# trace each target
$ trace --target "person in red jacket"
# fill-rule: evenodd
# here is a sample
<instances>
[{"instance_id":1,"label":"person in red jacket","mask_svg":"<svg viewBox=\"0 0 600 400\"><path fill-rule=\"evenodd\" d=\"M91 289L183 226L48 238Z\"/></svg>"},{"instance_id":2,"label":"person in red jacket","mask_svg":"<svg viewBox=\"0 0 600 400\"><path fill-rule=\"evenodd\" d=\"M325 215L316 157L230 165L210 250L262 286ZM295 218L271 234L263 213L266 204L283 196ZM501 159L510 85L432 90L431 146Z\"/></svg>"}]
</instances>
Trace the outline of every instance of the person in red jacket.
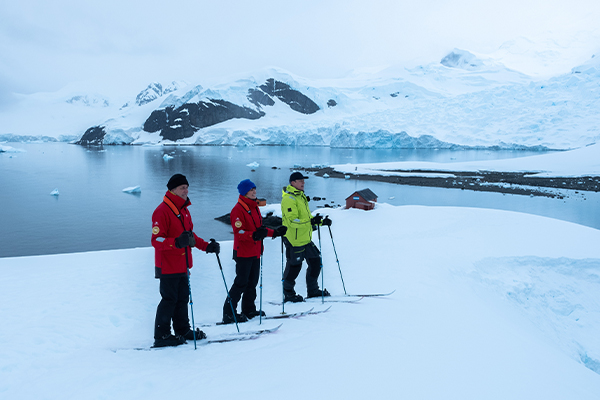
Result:
<instances>
[{"instance_id":1,"label":"person in red jacket","mask_svg":"<svg viewBox=\"0 0 600 400\"><path fill-rule=\"evenodd\" d=\"M161 300L157 308L154 333L154 347L176 346L194 339L194 333L191 329L188 316L189 288L189 270L193 267L192 254L192 247L208 252L219 253L220 248L219 243L215 242L208 243L193 233L193 222L187 206L192 205L188 197L188 182L185 176L181 174L174 174L167 183L168 189L161 204L156 208L152 216L152 233L151 242L155 250L155 277L160 279L160 288ZM195 339L203 339L207 336L200 329L196 328ZM171 335L171 321L173 321L173 328L175 335Z\"/></svg>"},{"instance_id":2,"label":"person in red jacket","mask_svg":"<svg viewBox=\"0 0 600 400\"><path fill-rule=\"evenodd\" d=\"M263 238L282 236L288 228L281 226L275 230L262 226L262 217L258 206L256 194L256 185L248 179L239 182L238 188L239 196L236 204L230 213L230 217L234 235L233 258L236 262L236 277L229 291L229 295L223 307L223 323L244 322L261 314L256 308L255 302L256 296L256 287L258 283L260 271L260 259L263 249ZM241 298L241 314L235 314L235 320L233 314Z\"/></svg>"}]
</instances>

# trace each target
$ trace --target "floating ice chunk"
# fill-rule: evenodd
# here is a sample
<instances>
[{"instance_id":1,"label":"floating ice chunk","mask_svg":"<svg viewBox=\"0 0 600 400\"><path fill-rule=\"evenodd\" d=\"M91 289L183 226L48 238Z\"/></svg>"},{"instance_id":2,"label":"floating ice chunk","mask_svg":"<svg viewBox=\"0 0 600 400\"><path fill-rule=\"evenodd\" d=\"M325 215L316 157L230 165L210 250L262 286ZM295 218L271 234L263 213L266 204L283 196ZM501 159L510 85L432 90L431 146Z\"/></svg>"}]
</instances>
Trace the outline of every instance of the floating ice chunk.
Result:
<instances>
[{"instance_id":1,"label":"floating ice chunk","mask_svg":"<svg viewBox=\"0 0 600 400\"><path fill-rule=\"evenodd\" d=\"M14 148L10 146L2 145L0 143L0 153L4 152L9 153L21 153L26 151L22 149L20 149Z\"/></svg>"},{"instance_id":2,"label":"floating ice chunk","mask_svg":"<svg viewBox=\"0 0 600 400\"><path fill-rule=\"evenodd\" d=\"M256 162L251 162L253 163L247 164L248 167L255 168L259 167L260 164Z\"/></svg>"},{"instance_id":3,"label":"floating ice chunk","mask_svg":"<svg viewBox=\"0 0 600 400\"><path fill-rule=\"evenodd\" d=\"M174 157L168 154L164 154L163 157L163 158L165 161L169 161L169 160L174 158Z\"/></svg>"},{"instance_id":4,"label":"floating ice chunk","mask_svg":"<svg viewBox=\"0 0 600 400\"><path fill-rule=\"evenodd\" d=\"M129 187L122 190L123 192L132 194L136 194L141 193L141 187L139 186L135 186L133 187Z\"/></svg>"},{"instance_id":5,"label":"floating ice chunk","mask_svg":"<svg viewBox=\"0 0 600 400\"><path fill-rule=\"evenodd\" d=\"M59 196L59 192L58 188L55 188L50 194L50 195L55 196Z\"/></svg>"},{"instance_id":6,"label":"floating ice chunk","mask_svg":"<svg viewBox=\"0 0 600 400\"><path fill-rule=\"evenodd\" d=\"M329 176L326 172L323 176L323 178L329 178Z\"/></svg>"},{"instance_id":7,"label":"floating ice chunk","mask_svg":"<svg viewBox=\"0 0 600 400\"><path fill-rule=\"evenodd\" d=\"M391 196L390 198L389 196L389 200L391 200L395 199L395 196Z\"/></svg>"},{"instance_id":8,"label":"floating ice chunk","mask_svg":"<svg viewBox=\"0 0 600 400\"><path fill-rule=\"evenodd\" d=\"M350 179L350 175L345 175L345 179L348 180Z\"/></svg>"}]
</instances>

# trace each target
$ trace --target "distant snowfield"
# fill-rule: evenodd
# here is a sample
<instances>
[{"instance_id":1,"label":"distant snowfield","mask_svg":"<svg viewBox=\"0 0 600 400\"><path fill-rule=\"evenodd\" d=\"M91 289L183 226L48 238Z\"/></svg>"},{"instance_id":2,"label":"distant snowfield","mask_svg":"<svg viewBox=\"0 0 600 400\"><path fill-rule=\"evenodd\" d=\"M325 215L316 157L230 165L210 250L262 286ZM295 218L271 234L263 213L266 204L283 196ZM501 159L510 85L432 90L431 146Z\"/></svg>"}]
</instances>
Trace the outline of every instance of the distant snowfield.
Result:
<instances>
[{"instance_id":1,"label":"distant snowfield","mask_svg":"<svg viewBox=\"0 0 600 400\"><path fill-rule=\"evenodd\" d=\"M6 134L62 138L80 138L87 129L96 126L104 126L106 133L103 144L133 144L172 143L162 139L159 132L149 133L141 129L152 111L186 103L222 99L263 112L265 116L257 120L233 119L198 130L194 135L176 142L182 144L249 146L269 145L329 146L339 148L441 148L472 147L517 149L524 147L559 149L578 148L597 142L600 137L600 66L600 57L591 57L588 61L573 68L571 72L544 79L536 78L505 67L500 60L510 55L513 62L515 56L508 45L496 54L497 59L456 49L441 61L414 68L392 68L375 73L352 76L335 80L310 80L275 67L251 73L236 80L205 88L198 84L177 84L166 94L147 98L148 102L137 105L133 94L128 95L128 100L112 101L101 95L70 87L56 93L19 96L16 103L0 111L0 138L11 138ZM307 96L321 108L316 113L307 115L296 112L275 96L273 106L258 107L248 99L248 90L257 88L271 78L285 83ZM149 92L158 83L153 83L139 95Z\"/></svg>"},{"instance_id":2,"label":"distant snowfield","mask_svg":"<svg viewBox=\"0 0 600 400\"><path fill-rule=\"evenodd\" d=\"M397 291L387 298L366 298L355 304L333 303L328 313L285 321L278 332L254 341L200 346L194 351L193 344L149 352L126 349L151 345L155 310L159 300L158 283L153 277L153 248L147 248L45 256L0 259L0 315L4 316L0 331L0 392L3 398L115 399L184 397L189 398L306 399L315 397L333 399L397 398L422 399L597 399L600 392L600 231L567 222L520 213L467 208L378 205L374 211L331 209L333 239L348 293ZM215 256L194 250L195 261L191 279L196 324L219 320L226 292ZM266 240L263 273L263 307L269 316L281 312L281 308L266 302L281 299L281 250L279 240ZM325 287L336 296L344 293L329 231L321 230L321 241L314 239L323 249ZM222 242L221 260L228 285L233 282L232 242ZM286 305L286 311L326 308L318 302ZM209 336L236 331L233 326L204 328ZM239 326L243 330L258 328L258 320ZM302 277L297 286L299 293L306 294ZM266 320L262 326L275 326L275 322ZM277 210L279 205L271 205L264 211Z\"/></svg>"},{"instance_id":3,"label":"distant snowfield","mask_svg":"<svg viewBox=\"0 0 600 400\"><path fill-rule=\"evenodd\" d=\"M533 172L538 177L567 177L596 176L600 175L600 143L582 148L569 151L552 153L536 156L496 160L445 163L431 162L398 162L331 165L333 169L339 172L366 175L404 176L408 174L412 176L426 175L433 176L428 171L466 172L483 171L508 172ZM401 170L406 171L418 170L424 172L397 172ZM444 176L442 173L435 176Z\"/></svg>"}]
</instances>

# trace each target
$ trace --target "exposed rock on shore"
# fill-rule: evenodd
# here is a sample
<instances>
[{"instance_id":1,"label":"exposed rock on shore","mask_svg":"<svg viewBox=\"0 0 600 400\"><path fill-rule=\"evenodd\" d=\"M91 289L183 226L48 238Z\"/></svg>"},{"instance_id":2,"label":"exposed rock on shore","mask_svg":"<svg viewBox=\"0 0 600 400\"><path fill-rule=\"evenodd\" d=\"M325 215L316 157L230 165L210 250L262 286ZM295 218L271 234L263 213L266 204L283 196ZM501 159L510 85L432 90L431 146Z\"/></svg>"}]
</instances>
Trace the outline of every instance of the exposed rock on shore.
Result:
<instances>
[{"instance_id":1,"label":"exposed rock on shore","mask_svg":"<svg viewBox=\"0 0 600 400\"><path fill-rule=\"evenodd\" d=\"M390 176L363 174L341 173L330 167L325 168L308 168L304 170L315 172L315 176L322 176L326 174L331 178L351 179L371 181L378 181L405 185L446 188L503 193L556 198L563 198L564 194L558 190L591 191L596 192L600 191L600 177L595 176L575 177L536 177L536 172L505 172L483 171L474 172L421 170L395 170L387 172L393 172L411 174L410 176Z\"/></svg>"}]
</instances>

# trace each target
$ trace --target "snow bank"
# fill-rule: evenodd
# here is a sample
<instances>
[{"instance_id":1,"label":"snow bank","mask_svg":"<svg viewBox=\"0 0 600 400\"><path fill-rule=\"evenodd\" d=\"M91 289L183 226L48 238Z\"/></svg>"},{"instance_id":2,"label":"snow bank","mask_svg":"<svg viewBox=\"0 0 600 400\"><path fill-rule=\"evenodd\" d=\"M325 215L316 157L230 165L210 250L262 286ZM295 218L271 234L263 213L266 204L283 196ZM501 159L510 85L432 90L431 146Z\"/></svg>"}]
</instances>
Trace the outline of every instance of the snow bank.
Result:
<instances>
[{"instance_id":1,"label":"snow bank","mask_svg":"<svg viewBox=\"0 0 600 400\"><path fill-rule=\"evenodd\" d=\"M507 172L533 172L539 177L563 177L596 176L600 175L600 144L595 144L579 149L562 152L558 152L535 156L497 160L440 163L436 162L415 162L417 161L332 165L333 169L341 173L350 173L370 175L401 176L423 176L424 172L398 172L399 170L408 171L427 171L452 172L456 171L467 172L484 171ZM441 177L446 175L428 173L425 175Z\"/></svg>"}]
</instances>

